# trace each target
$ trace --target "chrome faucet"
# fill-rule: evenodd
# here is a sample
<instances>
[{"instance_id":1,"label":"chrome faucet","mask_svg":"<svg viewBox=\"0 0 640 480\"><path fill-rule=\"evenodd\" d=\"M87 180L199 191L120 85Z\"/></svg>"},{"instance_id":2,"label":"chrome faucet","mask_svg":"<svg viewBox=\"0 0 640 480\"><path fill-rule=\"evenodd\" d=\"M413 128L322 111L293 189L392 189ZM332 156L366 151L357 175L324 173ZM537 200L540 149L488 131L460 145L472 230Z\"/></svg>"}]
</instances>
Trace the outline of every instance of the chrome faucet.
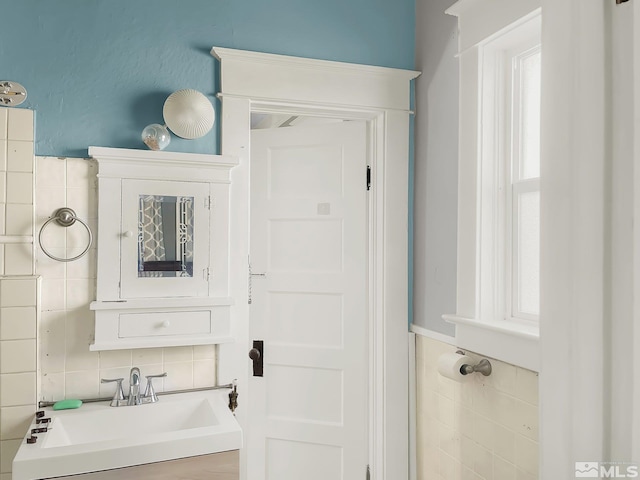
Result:
<instances>
[{"instance_id":1,"label":"chrome faucet","mask_svg":"<svg viewBox=\"0 0 640 480\"><path fill-rule=\"evenodd\" d=\"M147 382L144 394L140 394L140 378L141 374L138 367L134 367L130 370L129 387L129 395L125 398L122 386L123 378L113 379L101 379L102 383L116 382L116 390L110 404L112 407L140 405L144 403L154 403L159 401L152 382L153 378L167 377L167 373L146 376Z\"/></svg>"},{"instance_id":2,"label":"chrome faucet","mask_svg":"<svg viewBox=\"0 0 640 480\"><path fill-rule=\"evenodd\" d=\"M130 382L128 399L127 404L131 406L132 405L141 405L140 386L140 371L138 367L133 367L130 372Z\"/></svg>"}]
</instances>

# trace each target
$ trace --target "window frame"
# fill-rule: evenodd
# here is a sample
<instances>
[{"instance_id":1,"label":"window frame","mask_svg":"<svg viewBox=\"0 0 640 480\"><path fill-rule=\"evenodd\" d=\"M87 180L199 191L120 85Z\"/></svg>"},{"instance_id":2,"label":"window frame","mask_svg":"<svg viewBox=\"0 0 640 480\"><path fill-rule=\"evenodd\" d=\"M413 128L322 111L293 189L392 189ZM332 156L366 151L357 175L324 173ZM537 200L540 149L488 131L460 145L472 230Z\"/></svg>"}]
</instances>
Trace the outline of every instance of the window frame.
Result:
<instances>
[{"instance_id":1,"label":"window frame","mask_svg":"<svg viewBox=\"0 0 640 480\"><path fill-rule=\"evenodd\" d=\"M520 3L521 11L501 9L499 3L485 11L488 6L461 0L446 12L458 16L460 33L460 103L458 217L458 269L457 310L455 314L443 315L444 319L456 325L455 343L460 347L536 371L539 367L538 341L539 333L538 322L533 318L514 318L511 314L510 294L504 294L513 274L504 257L509 237L506 233L514 224L506 218L506 203L509 197L505 182L508 171L504 164L510 157L510 132L505 125L506 95L495 92L503 92L508 81L504 58L505 52L526 44L529 38L534 38L534 44L540 44L541 13L538 2L533 1ZM490 20L485 16L494 13Z\"/></svg>"}]
</instances>

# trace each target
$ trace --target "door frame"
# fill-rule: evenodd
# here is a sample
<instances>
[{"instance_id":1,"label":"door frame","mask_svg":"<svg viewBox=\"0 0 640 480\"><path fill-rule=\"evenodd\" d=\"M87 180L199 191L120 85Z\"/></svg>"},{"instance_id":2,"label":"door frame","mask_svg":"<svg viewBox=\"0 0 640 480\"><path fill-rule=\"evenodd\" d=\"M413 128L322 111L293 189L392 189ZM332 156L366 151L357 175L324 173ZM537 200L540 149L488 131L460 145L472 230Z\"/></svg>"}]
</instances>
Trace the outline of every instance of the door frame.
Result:
<instances>
[{"instance_id":1,"label":"door frame","mask_svg":"<svg viewBox=\"0 0 640 480\"><path fill-rule=\"evenodd\" d=\"M252 112L327 116L368 121L370 137L371 190L369 197L369 350L370 364L369 399L370 407L369 455L372 480L408 479L409 446L408 403L409 352L408 347L408 242L409 128L411 82L420 72L260 53L213 46L211 54L220 61L221 134L223 154L237 156L240 164L232 170L230 232L230 296L236 300L233 308L233 333L238 342L220 345L218 353L218 383L225 383L237 378L240 404L236 416L243 430L249 428L241 400L248 384L249 308L247 303L249 242L250 118ZM240 479L246 480L246 452L241 450Z\"/></svg>"}]
</instances>

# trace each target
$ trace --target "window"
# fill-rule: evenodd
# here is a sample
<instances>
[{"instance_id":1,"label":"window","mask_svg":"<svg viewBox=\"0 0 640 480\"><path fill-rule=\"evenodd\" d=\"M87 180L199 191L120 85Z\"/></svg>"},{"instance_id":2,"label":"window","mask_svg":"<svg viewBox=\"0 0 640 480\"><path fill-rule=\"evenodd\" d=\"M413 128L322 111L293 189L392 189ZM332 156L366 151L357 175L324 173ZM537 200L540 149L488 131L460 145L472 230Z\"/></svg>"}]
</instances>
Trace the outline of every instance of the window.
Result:
<instances>
[{"instance_id":1,"label":"window","mask_svg":"<svg viewBox=\"0 0 640 480\"><path fill-rule=\"evenodd\" d=\"M485 223L485 245L480 247L485 260L482 265L495 280L495 293L491 298L497 303L484 310L484 318L490 321L499 319L514 322L537 322L539 310L540 150L540 93L541 53L538 30L534 19L503 33L480 46L480 53L483 58L480 78L483 91L481 108L483 117L481 128L483 148L480 169L486 171L480 194L484 199L494 194L491 204L495 205L495 213L480 203L482 217Z\"/></svg>"},{"instance_id":2,"label":"window","mask_svg":"<svg viewBox=\"0 0 640 480\"><path fill-rule=\"evenodd\" d=\"M506 248L511 278L511 294L507 303L508 312L512 318L538 321L539 309L540 275L540 110L541 53L539 44L534 47L517 55L512 58L512 94L511 123L512 127L511 144L510 181L511 187L506 200L506 209L511 211L512 223L507 233L511 244Z\"/></svg>"},{"instance_id":3,"label":"window","mask_svg":"<svg viewBox=\"0 0 640 480\"><path fill-rule=\"evenodd\" d=\"M456 324L456 344L461 347L536 371L539 363L538 349L540 214L540 113L541 81L540 14L539 3L524 1L521 5L524 10L518 12L504 8L502 0L489 5L484 2L459 2L448 12L458 16L459 24L460 92L458 252L457 313L443 318Z\"/></svg>"}]
</instances>

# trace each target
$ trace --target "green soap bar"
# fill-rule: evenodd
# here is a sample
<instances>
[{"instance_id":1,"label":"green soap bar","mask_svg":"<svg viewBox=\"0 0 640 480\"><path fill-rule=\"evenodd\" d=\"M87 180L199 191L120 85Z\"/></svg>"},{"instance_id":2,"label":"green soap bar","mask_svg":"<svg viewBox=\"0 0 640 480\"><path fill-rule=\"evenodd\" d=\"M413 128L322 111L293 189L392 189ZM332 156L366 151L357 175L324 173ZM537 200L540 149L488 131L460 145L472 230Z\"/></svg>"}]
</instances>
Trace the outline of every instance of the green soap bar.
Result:
<instances>
[{"instance_id":1,"label":"green soap bar","mask_svg":"<svg viewBox=\"0 0 640 480\"><path fill-rule=\"evenodd\" d=\"M83 403L82 400L72 399L67 399L60 401L56 402L53 406L53 410L75 409L80 407Z\"/></svg>"}]
</instances>

